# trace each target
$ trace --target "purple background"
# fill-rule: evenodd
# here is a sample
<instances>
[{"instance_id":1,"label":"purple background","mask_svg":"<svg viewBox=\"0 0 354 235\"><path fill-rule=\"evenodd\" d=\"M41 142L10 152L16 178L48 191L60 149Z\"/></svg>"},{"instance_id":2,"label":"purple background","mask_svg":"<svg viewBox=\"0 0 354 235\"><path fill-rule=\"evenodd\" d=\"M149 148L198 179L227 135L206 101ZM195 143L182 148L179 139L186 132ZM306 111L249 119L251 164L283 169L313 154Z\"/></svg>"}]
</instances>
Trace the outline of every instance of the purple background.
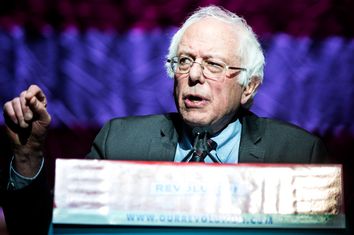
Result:
<instances>
[{"instance_id":1,"label":"purple background","mask_svg":"<svg viewBox=\"0 0 354 235\"><path fill-rule=\"evenodd\" d=\"M344 164L346 191L346 200L351 203L353 196L353 177L354 136L354 2L349 0L338 1L332 0L310 1L306 0L286 1L281 0L193 1L182 0L158 1L63 0L51 1L40 0L4 1L0 2L0 104L17 95L32 83L39 84L45 91L49 100L49 109L54 119L48 136L47 152L50 157L49 166L53 170L54 159L58 157L82 157L86 154L95 135L105 121L117 116L140 115L175 111L172 95L172 80L168 78L164 69L165 56L171 35L196 6L217 4L244 16L259 36L266 54L265 82L257 94L252 110L259 115L282 119L298 125L320 136L326 142L334 162ZM9 150L3 128L1 128L0 143L0 154L7 157ZM0 125L4 122L1 116Z\"/></svg>"}]
</instances>

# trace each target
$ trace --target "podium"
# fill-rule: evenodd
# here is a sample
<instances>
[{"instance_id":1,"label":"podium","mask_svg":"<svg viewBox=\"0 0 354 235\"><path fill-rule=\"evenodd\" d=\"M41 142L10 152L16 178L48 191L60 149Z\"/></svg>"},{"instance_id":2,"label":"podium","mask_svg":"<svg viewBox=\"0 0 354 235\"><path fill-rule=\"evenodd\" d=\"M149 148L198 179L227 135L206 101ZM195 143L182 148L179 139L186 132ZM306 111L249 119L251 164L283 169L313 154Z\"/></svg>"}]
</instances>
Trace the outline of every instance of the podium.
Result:
<instances>
[{"instance_id":1,"label":"podium","mask_svg":"<svg viewBox=\"0 0 354 235\"><path fill-rule=\"evenodd\" d=\"M343 199L342 165L276 164L225 164L221 165L192 163L142 162L99 160L71 160L57 159L56 166L53 223L50 234L196 234L345 234L345 219Z\"/></svg>"}]
</instances>

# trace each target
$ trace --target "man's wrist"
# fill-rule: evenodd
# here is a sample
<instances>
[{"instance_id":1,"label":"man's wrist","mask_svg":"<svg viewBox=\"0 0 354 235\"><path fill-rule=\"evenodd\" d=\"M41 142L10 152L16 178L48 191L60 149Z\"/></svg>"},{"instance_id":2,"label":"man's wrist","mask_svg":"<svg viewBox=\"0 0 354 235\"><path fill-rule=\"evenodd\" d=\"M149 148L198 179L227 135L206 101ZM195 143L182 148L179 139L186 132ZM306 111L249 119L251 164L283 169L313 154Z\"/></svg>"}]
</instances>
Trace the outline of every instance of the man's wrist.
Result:
<instances>
[{"instance_id":1,"label":"man's wrist","mask_svg":"<svg viewBox=\"0 0 354 235\"><path fill-rule=\"evenodd\" d=\"M22 149L16 151L16 149L15 148L14 153L15 157L12 160L12 164L11 164L15 171L21 175L22 176L27 177L29 178L34 177L41 167L41 166L43 159L43 151L39 150L40 149L36 150L25 147L26 148L20 148Z\"/></svg>"},{"instance_id":2,"label":"man's wrist","mask_svg":"<svg viewBox=\"0 0 354 235\"><path fill-rule=\"evenodd\" d=\"M43 168L44 164L44 159L42 156L40 166L37 172L32 176L31 177L25 176L16 171L13 165L13 160L14 162L15 157L13 157L10 163L9 178L8 186L8 190L17 190L23 188L28 185L34 180L36 179L41 172Z\"/></svg>"}]
</instances>

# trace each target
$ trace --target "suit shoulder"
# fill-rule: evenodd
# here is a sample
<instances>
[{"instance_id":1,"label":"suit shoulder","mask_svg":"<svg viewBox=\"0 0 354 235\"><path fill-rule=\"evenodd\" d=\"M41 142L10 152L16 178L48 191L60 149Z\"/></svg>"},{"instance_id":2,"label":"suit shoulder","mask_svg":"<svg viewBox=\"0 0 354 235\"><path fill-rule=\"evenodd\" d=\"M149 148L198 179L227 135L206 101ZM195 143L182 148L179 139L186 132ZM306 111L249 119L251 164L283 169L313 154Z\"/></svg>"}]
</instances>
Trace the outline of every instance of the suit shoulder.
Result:
<instances>
[{"instance_id":1,"label":"suit shoulder","mask_svg":"<svg viewBox=\"0 0 354 235\"><path fill-rule=\"evenodd\" d=\"M243 117L243 143L249 148L257 146L264 151L265 157L265 162L276 162L297 163L324 162L327 157L327 150L321 139L308 131L300 127L290 123L279 120L259 117L251 113L249 113Z\"/></svg>"},{"instance_id":2,"label":"suit shoulder","mask_svg":"<svg viewBox=\"0 0 354 235\"><path fill-rule=\"evenodd\" d=\"M264 122L265 130L266 134L268 132L273 134L274 135L279 135L277 136L281 138L284 137L291 137L291 139L298 138L300 138L306 141L310 141L310 140L314 141L319 139L319 137L308 131L303 128L291 123L280 120L268 118L260 118L260 122Z\"/></svg>"},{"instance_id":3,"label":"suit shoulder","mask_svg":"<svg viewBox=\"0 0 354 235\"><path fill-rule=\"evenodd\" d=\"M167 126L171 126L172 121L177 117L177 113L169 113L165 114L146 115L138 116L133 116L114 118L110 120L105 124L103 128L114 129L123 129L131 131L138 130L146 131Z\"/></svg>"},{"instance_id":4,"label":"suit shoulder","mask_svg":"<svg viewBox=\"0 0 354 235\"><path fill-rule=\"evenodd\" d=\"M256 135L260 134L261 135L273 135L272 138L280 138L286 136L286 137L297 136L306 138L319 138L314 135L308 131L294 124L280 120L271 118L264 117L260 117L249 111L243 114L242 122L246 129L251 133Z\"/></svg>"},{"instance_id":5,"label":"suit shoulder","mask_svg":"<svg viewBox=\"0 0 354 235\"><path fill-rule=\"evenodd\" d=\"M116 125L121 123L128 124L130 123L135 124L144 123L149 123L165 121L170 120L174 114L173 113L169 113L167 114L160 114L148 115L134 116L120 117L114 118L108 121L111 125Z\"/></svg>"}]
</instances>

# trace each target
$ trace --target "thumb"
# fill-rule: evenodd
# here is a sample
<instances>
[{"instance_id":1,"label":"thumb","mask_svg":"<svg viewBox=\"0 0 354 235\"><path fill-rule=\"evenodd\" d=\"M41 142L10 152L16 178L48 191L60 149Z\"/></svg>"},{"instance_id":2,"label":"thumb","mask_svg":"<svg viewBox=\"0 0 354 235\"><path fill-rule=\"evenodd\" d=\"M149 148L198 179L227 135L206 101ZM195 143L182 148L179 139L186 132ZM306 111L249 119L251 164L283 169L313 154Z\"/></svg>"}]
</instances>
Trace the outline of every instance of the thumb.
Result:
<instances>
[{"instance_id":1,"label":"thumb","mask_svg":"<svg viewBox=\"0 0 354 235\"><path fill-rule=\"evenodd\" d=\"M34 96L29 99L28 104L29 107L35 116L37 117L38 121L40 121L46 126L50 124L51 118L47 110L45 102L41 102L36 96Z\"/></svg>"}]
</instances>

